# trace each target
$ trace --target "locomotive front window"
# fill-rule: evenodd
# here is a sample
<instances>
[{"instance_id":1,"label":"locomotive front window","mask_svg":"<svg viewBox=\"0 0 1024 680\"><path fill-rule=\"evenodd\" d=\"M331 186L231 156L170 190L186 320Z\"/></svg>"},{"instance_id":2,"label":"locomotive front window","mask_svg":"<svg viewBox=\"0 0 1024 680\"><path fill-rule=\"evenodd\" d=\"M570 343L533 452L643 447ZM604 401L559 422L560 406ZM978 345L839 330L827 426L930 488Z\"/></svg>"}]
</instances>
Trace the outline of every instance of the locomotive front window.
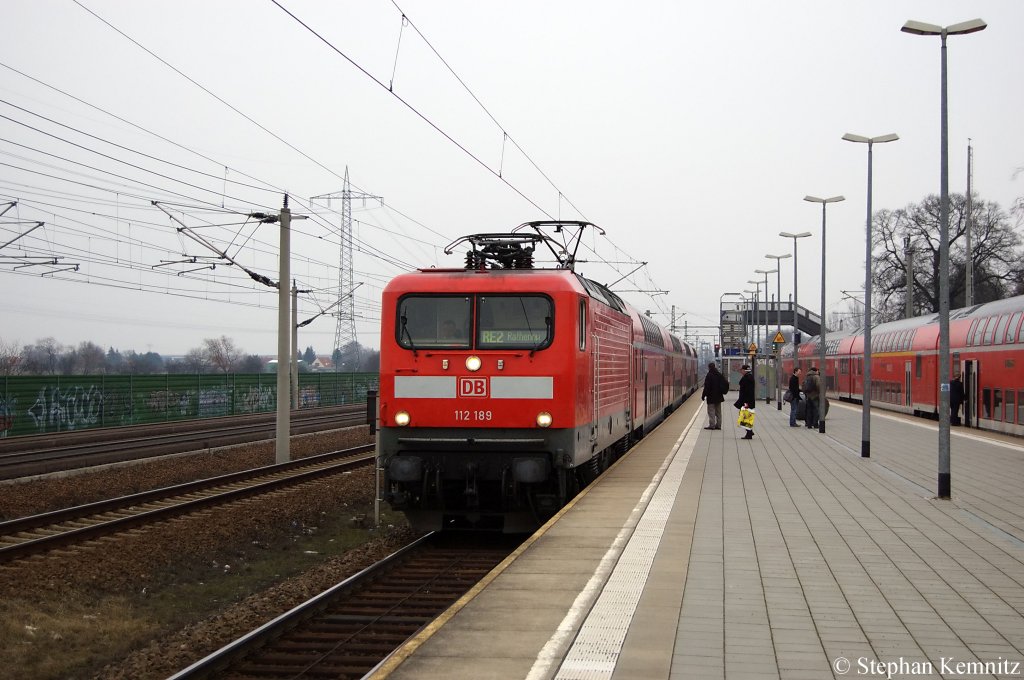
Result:
<instances>
[{"instance_id":1,"label":"locomotive front window","mask_svg":"<svg viewBox=\"0 0 1024 680\"><path fill-rule=\"evenodd\" d=\"M398 316L396 328L397 340L400 346L409 349L438 348L465 349L470 348L470 338L472 298L468 296L406 296L400 300L398 307Z\"/></svg>"},{"instance_id":2,"label":"locomotive front window","mask_svg":"<svg viewBox=\"0 0 1024 680\"><path fill-rule=\"evenodd\" d=\"M477 348L482 349L522 349L539 350L551 344L553 333L553 305L549 297L537 295L496 295L492 296L479 296L478 304Z\"/></svg>"}]
</instances>

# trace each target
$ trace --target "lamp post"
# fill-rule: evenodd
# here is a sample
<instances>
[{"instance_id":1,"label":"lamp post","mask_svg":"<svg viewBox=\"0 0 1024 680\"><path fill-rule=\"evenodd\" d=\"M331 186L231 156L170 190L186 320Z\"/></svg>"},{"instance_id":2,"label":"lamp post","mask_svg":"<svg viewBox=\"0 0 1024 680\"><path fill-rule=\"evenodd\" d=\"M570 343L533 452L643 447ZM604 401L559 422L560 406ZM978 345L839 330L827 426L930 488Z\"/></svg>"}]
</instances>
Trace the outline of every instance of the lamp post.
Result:
<instances>
[{"instance_id":1,"label":"lamp post","mask_svg":"<svg viewBox=\"0 0 1024 680\"><path fill-rule=\"evenodd\" d=\"M768 325L769 327L768 313L769 309L768 300L769 295L768 290L768 274L773 273L778 273L779 270L777 269L767 270L758 269L754 271L764 275L765 295L765 306L764 310L765 320L765 336L764 352L766 357L764 365L768 365L767 353L769 345L769 334ZM767 368L765 373L766 385L766 393L765 397L767 405L771 403L771 392L767 380ZM778 377L776 373L776 384Z\"/></svg>"},{"instance_id":2,"label":"lamp post","mask_svg":"<svg viewBox=\"0 0 1024 680\"><path fill-rule=\"evenodd\" d=\"M748 309L752 309L756 310L756 302L755 298L757 294L756 291L745 289L743 292L747 294L745 301L748 306ZM756 339L747 327L746 318L747 320L748 315L744 314L745 333L747 341L756 343ZM744 347L742 351L746 352L748 348ZM749 324L751 329L753 328L753 323ZM754 304L753 308L750 306L752 301Z\"/></svg>"},{"instance_id":3,"label":"lamp post","mask_svg":"<svg viewBox=\"0 0 1024 680\"><path fill-rule=\"evenodd\" d=\"M909 20L900 28L903 32L925 36L938 35L941 39L940 132L940 182L939 321L939 440L937 492L938 498L949 499L951 492L950 454L950 418L949 405L950 355L949 320L948 235L949 229L947 76L946 40L948 35L962 35L984 30L987 24L980 18L945 27Z\"/></svg>"},{"instance_id":4,"label":"lamp post","mask_svg":"<svg viewBox=\"0 0 1024 680\"><path fill-rule=\"evenodd\" d=\"M820 203L822 207L822 245L821 272L820 333L819 337L820 353L820 379L821 383L819 395L819 433L826 433L824 410L824 406L827 396L827 386L826 349L825 345L826 337L825 307L826 287L826 208L828 203L839 202L846 199L842 195L824 198L807 195L804 200L810 202Z\"/></svg>"},{"instance_id":5,"label":"lamp post","mask_svg":"<svg viewBox=\"0 0 1024 680\"><path fill-rule=\"evenodd\" d=\"M794 362L796 359L796 351L797 347L800 343L800 336L798 328L798 298L797 293L798 271L798 266L797 239L812 236L811 232L792 233L783 231L778 234L781 236L793 239L794 277L793 304L793 333L794 355Z\"/></svg>"},{"instance_id":6,"label":"lamp post","mask_svg":"<svg viewBox=\"0 0 1024 680\"><path fill-rule=\"evenodd\" d=\"M782 255L765 254L765 258L776 260L777 288L777 331L776 338L781 332L781 260L791 257L789 253ZM776 380L776 390L777 410L782 410L781 389L781 378L779 370L779 357L776 351L775 356Z\"/></svg>"},{"instance_id":7,"label":"lamp post","mask_svg":"<svg viewBox=\"0 0 1024 680\"><path fill-rule=\"evenodd\" d=\"M866 137L846 132L841 139L846 141L868 144L866 239L864 305L864 370L862 384L862 434L861 457L870 457L870 425L872 360L871 343L872 319L871 315L872 305L872 271L871 267L872 245L872 176L873 144L884 143L899 139L898 135L894 133L873 137Z\"/></svg>"},{"instance_id":8,"label":"lamp post","mask_svg":"<svg viewBox=\"0 0 1024 680\"><path fill-rule=\"evenodd\" d=\"M754 403L752 407L756 407L757 364L757 350L760 346L759 337L759 326L758 322L759 308L760 281L748 280L748 283L755 285L755 291L749 291L754 294L754 314L751 325L753 340L755 346L755 350L751 355L751 373L755 383L755 388Z\"/></svg>"},{"instance_id":9,"label":"lamp post","mask_svg":"<svg viewBox=\"0 0 1024 680\"><path fill-rule=\"evenodd\" d=\"M754 323L752 324L754 331L754 344L757 345L757 349L761 350L763 347L760 340L760 311L759 307L760 297L760 287L762 283L760 280L748 280L747 283L755 286L755 296L754 319Z\"/></svg>"}]
</instances>

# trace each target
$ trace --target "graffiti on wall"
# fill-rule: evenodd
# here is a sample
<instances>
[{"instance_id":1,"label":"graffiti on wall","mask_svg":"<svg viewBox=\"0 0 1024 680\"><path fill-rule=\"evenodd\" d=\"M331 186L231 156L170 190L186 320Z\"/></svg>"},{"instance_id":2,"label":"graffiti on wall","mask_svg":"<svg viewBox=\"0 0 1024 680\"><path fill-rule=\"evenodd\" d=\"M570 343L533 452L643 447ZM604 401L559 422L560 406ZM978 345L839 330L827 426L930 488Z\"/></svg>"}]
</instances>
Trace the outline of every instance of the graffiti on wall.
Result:
<instances>
[{"instance_id":1,"label":"graffiti on wall","mask_svg":"<svg viewBox=\"0 0 1024 680\"><path fill-rule=\"evenodd\" d=\"M250 386L238 396L238 411L244 413L255 413L264 412L272 410L276 405L274 389L268 386Z\"/></svg>"},{"instance_id":2,"label":"graffiti on wall","mask_svg":"<svg viewBox=\"0 0 1024 680\"><path fill-rule=\"evenodd\" d=\"M0 386L0 438L38 433L77 430L93 427L128 425L247 413L272 412L276 405L276 384L261 384L259 375L240 374L229 378L217 377L218 385L206 385L195 376L22 376L8 377ZM376 386L376 375L354 377L350 374L325 374L302 377L316 383L299 384L299 408L309 408L338 405L362 400L367 388Z\"/></svg>"},{"instance_id":3,"label":"graffiti on wall","mask_svg":"<svg viewBox=\"0 0 1024 680\"><path fill-rule=\"evenodd\" d=\"M17 398L9 400L4 399L0 399L0 438L7 437L8 431L12 429L17 405Z\"/></svg>"},{"instance_id":4,"label":"graffiti on wall","mask_svg":"<svg viewBox=\"0 0 1024 680\"><path fill-rule=\"evenodd\" d=\"M104 398L102 391L94 386L85 387L75 386L70 388L50 387L41 387L36 400L26 412L32 418L35 428L40 431L55 430L74 430L96 426L101 420Z\"/></svg>"},{"instance_id":5,"label":"graffiti on wall","mask_svg":"<svg viewBox=\"0 0 1024 680\"><path fill-rule=\"evenodd\" d=\"M320 391L314 386L301 387L299 394L299 402L300 408L316 407L320 405Z\"/></svg>"}]
</instances>

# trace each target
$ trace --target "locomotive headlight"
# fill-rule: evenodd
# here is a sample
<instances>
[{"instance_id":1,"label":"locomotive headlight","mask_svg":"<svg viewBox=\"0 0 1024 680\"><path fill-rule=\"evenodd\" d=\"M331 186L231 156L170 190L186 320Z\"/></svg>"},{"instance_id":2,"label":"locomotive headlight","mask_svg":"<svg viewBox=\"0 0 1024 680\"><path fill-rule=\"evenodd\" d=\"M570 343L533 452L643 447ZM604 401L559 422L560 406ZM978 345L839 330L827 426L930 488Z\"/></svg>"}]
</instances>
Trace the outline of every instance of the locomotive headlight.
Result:
<instances>
[{"instance_id":1,"label":"locomotive headlight","mask_svg":"<svg viewBox=\"0 0 1024 680\"><path fill-rule=\"evenodd\" d=\"M552 417L550 413L546 412L541 412L537 415L536 422L539 427L545 428L549 427L552 423Z\"/></svg>"},{"instance_id":2,"label":"locomotive headlight","mask_svg":"<svg viewBox=\"0 0 1024 680\"><path fill-rule=\"evenodd\" d=\"M402 427L407 426L410 421L410 416L408 412L404 411L400 411L395 414L394 421L397 426Z\"/></svg>"},{"instance_id":3,"label":"locomotive headlight","mask_svg":"<svg viewBox=\"0 0 1024 680\"><path fill-rule=\"evenodd\" d=\"M478 356L472 355L467 358L465 364L467 369L472 372L478 371L481 367L482 363L481 359Z\"/></svg>"}]
</instances>

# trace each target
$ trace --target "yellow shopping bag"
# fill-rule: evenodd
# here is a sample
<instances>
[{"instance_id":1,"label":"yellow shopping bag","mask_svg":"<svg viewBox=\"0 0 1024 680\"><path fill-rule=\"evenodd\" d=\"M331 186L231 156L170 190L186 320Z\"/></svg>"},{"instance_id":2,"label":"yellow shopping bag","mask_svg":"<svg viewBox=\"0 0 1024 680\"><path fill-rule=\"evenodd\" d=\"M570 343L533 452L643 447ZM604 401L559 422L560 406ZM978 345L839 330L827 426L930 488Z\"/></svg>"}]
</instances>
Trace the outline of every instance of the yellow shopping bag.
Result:
<instances>
[{"instance_id":1,"label":"yellow shopping bag","mask_svg":"<svg viewBox=\"0 0 1024 680\"><path fill-rule=\"evenodd\" d=\"M755 412L744 406L740 409L737 422L738 426L749 429L753 429L755 418Z\"/></svg>"}]
</instances>

